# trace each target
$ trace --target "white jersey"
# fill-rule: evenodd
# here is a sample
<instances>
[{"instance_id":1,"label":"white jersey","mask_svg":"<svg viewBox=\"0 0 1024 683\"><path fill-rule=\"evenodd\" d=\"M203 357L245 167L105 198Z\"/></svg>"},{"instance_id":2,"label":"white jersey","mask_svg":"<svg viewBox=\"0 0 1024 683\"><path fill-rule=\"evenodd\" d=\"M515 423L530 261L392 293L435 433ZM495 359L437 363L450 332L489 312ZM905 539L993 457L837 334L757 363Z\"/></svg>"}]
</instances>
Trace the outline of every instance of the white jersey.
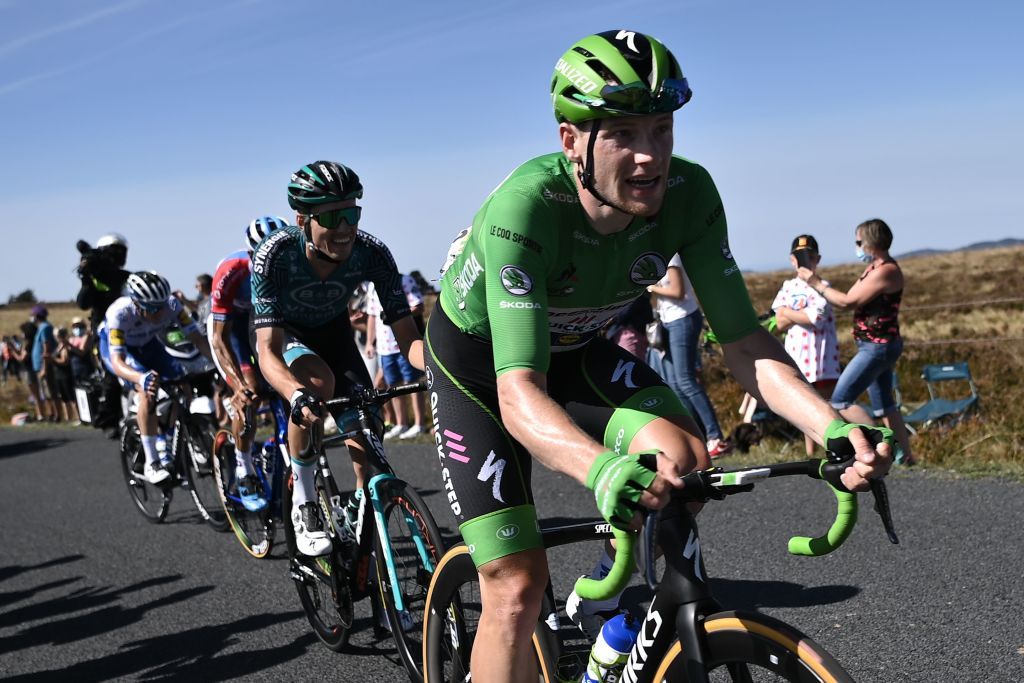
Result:
<instances>
[{"instance_id":1,"label":"white jersey","mask_svg":"<svg viewBox=\"0 0 1024 683\"><path fill-rule=\"evenodd\" d=\"M122 350L126 347L141 347L153 339L159 334L174 325L180 326L184 335L188 336L193 332L199 332L198 327L175 296L168 297L167 304L155 318L145 318L129 296L122 296L113 302L107 310L105 318L110 350Z\"/></svg>"}]
</instances>

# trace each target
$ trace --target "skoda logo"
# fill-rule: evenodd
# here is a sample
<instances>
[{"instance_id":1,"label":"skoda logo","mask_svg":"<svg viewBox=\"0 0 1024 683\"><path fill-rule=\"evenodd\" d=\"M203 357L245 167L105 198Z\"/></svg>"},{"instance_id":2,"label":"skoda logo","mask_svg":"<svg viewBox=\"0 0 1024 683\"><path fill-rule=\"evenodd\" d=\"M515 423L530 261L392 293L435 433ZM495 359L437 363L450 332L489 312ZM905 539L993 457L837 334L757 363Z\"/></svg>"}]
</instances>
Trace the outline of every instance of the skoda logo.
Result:
<instances>
[{"instance_id":1,"label":"skoda logo","mask_svg":"<svg viewBox=\"0 0 1024 683\"><path fill-rule=\"evenodd\" d=\"M517 296L522 296L528 294L532 289L533 285L532 278L525 271L518 267L511 265L505 265L500 272L500 277L503 287L511 294Z\"/></svg>"},{"instance_id":2,"label":"skoda logo","mask_svg":"<svg viewBox=\"0 0 1024 683\"><path fill-rule=\"evenodd\" d=\"M664 259L660 254L653 252L648 252L639 256L630 267L629 278L635 284L645 286L655 284L663 278L667 271L667 265Z\"/></svg>"},{"instance_id":3,"label":"skoda logo","mask_svg":"<svg viewBox=\"0 0 1024 683\"><path fill-rule=\"evenodd\" d=\"M519 535L519 527L514 524L506 524L498 529L495 536L500 540L511 540Z\"/></svg>"},{"instance_id":4,"label":"skoda logo","mask_svg":"<svg viewBox=\"0 0 1024 683\"><path fill-rule=\"evenodd\" d=\"M653 408L661 404L662 400L656 397L652 397L645 400L640 404L642 408L648 409Z\"/></svg>"}]
</instances>

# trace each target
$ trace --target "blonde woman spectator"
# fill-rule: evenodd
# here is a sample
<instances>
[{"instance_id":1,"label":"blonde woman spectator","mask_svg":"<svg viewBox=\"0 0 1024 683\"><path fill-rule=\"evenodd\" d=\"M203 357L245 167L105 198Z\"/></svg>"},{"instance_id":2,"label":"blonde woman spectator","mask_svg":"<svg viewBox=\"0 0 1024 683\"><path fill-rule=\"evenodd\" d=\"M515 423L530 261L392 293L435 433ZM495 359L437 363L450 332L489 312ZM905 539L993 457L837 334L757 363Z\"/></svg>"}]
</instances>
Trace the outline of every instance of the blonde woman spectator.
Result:
<instances>
[{"instance_id":1,"label":"blonde woman spectator","mask_svg":"<svg viewBox=\"0 0 1024 683\"><path fill-rule=\"evenodd\" d=\"M783 283L771 306L776 315L777 329L786 332L785 348L805 377L825 399L830 398L840 373L838 342L833 309L826 299L798 277L793 277ZM818 243L812 235L799 235L792 243L790 257L791 266L796 270L803 266L812 272L816 271L820 258ZM805 449L808 456L814 455L815 442L805 435Z\"/></svg>"}]
</instances>

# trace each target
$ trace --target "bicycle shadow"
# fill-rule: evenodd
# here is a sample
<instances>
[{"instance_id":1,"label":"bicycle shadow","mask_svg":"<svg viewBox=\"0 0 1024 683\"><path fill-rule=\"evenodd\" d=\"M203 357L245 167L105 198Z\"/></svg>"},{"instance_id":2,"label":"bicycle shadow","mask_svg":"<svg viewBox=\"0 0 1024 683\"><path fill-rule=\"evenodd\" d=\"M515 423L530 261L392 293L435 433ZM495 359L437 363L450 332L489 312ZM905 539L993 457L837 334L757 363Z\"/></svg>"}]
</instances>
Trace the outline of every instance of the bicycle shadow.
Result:
<instances>
[{"instance_id":1,"label":"bicycle shadow","mask_svg":"<svg viewBox=\"0 0 1024 683\"><path fill-rule=\"evenodd\" d=\"M69 442L69 438L59 437L44 438L46 437L0 445L0 459L4 459L26 455L59 447Z\"/></svg>"},{"instance_id":2,"label":"bicycle shadow","mask_svg":"<svg viewBox=\"0 0 1024 683\"><path fill-rule=\"evenodd\" d=\"M243 678L282 664L303 655L318 643L313 633L305 633L282 645L272 646L271 642L255 635L245 638L239 636L253 634L281 623L303 617L301 610L253 615L219 625L199 627L181 632L162 634L158 636L124 643L119 652L66 667L30 673L6 679L10 681L100 681L141 676L148 680L225 680ZM221 650L241 642L251 644L251 649L218 656Z\"/></svg>"},{"instance_id":3,"label":"bicycle shadow","mask_svg":"<svg viewBox=\"0 0 1024 683\"><path fill-rule=\"evenodd\" d=\"M78 589L66 595L59 595L47 600L30 604L0 615L0 627L9 627L36 621L41 623L21 629L18 633L0 640L0 654L46 645L59 646L118 630L139 622L149 610L186 601L213 590L214 586L202 586L181 590L132 607L111 604L129 594L182 580L182 575L176 574L146 580L117 589L109 587L87 587ZM83 614L61 617L85 610L92 610Z\"/></svg>"}]
</instances>

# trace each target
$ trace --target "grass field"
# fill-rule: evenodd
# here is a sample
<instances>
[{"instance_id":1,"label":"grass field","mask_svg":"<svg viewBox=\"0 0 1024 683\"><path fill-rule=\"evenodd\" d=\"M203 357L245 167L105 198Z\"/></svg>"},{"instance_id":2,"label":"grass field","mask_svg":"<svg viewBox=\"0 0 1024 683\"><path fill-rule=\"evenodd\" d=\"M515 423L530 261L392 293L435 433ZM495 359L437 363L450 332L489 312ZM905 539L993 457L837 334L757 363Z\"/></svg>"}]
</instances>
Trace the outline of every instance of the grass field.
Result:
<instances>
[{"instance_id":1,"label":"grass field","mask_svg":"<svg viewBox=\"0 0 1024 683\"><path fill-rule=\"evenodd\" d=\"M902 263L907 281L900 321L907 346L897 368L903 400L911 405L927 399L927 390L919 375L924 364L967 360L981 395L980 412L974 417L950 429L923 429L913 440L914 453L924 465L968 475L985 474L1024 479L1024 272L1018 265L1024 262L1024 247L952 253L907 259ZM729 431L739 422L738 408L744 391L729 376L719 355L705 356L704 379L724 430ZM746 279L757 310L766 311L782 281L792 275L787 271L749 274ZM11 414L27 408L26 394L20 383L10 381L0 392L0 420L7 425ZM847 290L862 270L859 263L822 269L822 275L840 289ZM29 306L0 306L0 333L13 334L28 315ZM838 313L842 360L849 360L853 352L849 313ZM56 326L67 325L72 317L81 313L73 304L48 304L51 320ZM768 440L753 453L759 458L782 450L786 444ZM802 452L801 446L787 448L786 457Z\"/></svg>"}]
</instances>

